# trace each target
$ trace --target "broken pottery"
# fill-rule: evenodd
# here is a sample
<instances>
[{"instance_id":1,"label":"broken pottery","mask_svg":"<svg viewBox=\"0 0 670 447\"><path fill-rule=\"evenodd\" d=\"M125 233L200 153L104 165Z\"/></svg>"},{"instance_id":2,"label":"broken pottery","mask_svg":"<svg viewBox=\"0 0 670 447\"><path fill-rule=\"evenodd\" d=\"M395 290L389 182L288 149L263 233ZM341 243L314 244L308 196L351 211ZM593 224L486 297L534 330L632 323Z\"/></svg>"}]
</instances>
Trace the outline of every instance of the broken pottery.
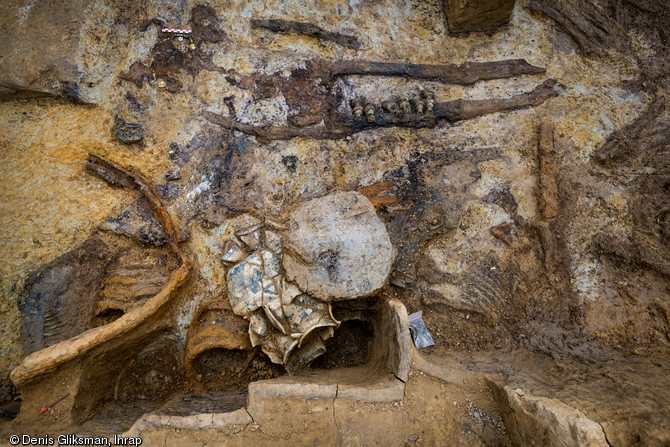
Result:
<instances>
[{"instance_id":1,"label":"broken pottery","mask_svg":"<svg viewBox=\"0 0 670 447\"><path fill-rule=\"evenodd\" d=\"M231 306L236 314L249 320L248 334L252 346L260 346L263 351L274 363L287 364L293 351L298 347L299 355L289 363L295 366L306 364L325 352L323 340L333 336L332 328L340 325L333 317L330 305L303 294L300 288L282 276L280 263L282 244L282 237L275 232L263 230L259 225L251 229L240 231L229 239L235 244L221 259L229 263L239 262L228 270L227 277L228 294ZM332 329L324 332L323 328Z\"/></svg>"},{"instance_id":2,"label":"broken pottery","mask_svg":"<svg viewBox=\"0 0 670 447\"><path fill-rule=\"evenodd\" d=\"M273 362L294 367L307 364L326 351L323 341L331 337L340 323L333 316L330 300L336 298L352 299L372 294L384 285L388 279L395 252L385 228L368 199L357 192L341 192L308 202L293 212L288 230L282 234L256 224L237 232L228 239L233 246L227 249L221 260L228 263L236 263L227 272L228 297L234 313L249 320L249 336L252 346L260 346Z\"/></svg>"},{"instance_id":3,"label":"broken pottery","mask_svg":"<svg viewBox=\"0 0 670 447\"><path fill-rule=\"evenodd\" d=\"M263 304L262 267L253 263L250 258L230 269L227 276L228 280L228 288L229 298L235 313L240 316L247 317L252 312L259 308Z\"/></svg>"}]
</instances>

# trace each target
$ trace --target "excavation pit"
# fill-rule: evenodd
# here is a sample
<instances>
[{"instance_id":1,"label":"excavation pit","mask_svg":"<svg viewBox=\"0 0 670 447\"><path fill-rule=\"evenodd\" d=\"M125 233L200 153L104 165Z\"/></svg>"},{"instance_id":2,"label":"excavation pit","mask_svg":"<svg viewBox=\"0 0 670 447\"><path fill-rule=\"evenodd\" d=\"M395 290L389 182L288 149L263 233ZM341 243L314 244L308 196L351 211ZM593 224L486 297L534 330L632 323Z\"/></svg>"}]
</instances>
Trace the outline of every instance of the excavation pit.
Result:
<instances>
[{"instance_id":1,"label":"excavation pit","mask_svg":"<svg viewBox=\"0 0 670 447\"><path fill-rule=\"evenodd\" d=\"M388 402L403 399L405 383L408 376L412 344L409 332L406 309L401 303L394 301L383 301L373 298L354 302L336 304L334 310L342 323L331 343L331 350L308 366L304 366L294 373L271 379L249 382L247 391L241 391L239 382L231 386L224 392L206 394L201 396L185 395L179 396L156 411L144 414L125 435L136 436L148 428L169 426L174 428L199 429L251 422L250 415L262 417L266 403L277 398L333 399L338 398L372 402ZM247 354L243 351L234 354L224 349L213 349L204 352L194 363L194 370L202 371L204 366L220 364L222 360L235 358L240 365ZM223 382L209 382L210 390Z\"/></svg>"}]
</instances>

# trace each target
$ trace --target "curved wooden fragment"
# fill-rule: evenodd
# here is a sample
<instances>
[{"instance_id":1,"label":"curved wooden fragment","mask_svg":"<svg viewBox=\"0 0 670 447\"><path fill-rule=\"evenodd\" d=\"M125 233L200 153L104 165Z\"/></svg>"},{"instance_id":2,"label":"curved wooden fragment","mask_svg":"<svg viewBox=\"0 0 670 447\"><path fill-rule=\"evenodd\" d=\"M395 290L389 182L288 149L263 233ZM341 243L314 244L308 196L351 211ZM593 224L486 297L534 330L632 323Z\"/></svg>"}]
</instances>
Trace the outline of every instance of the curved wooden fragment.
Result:
<instances>
[{"instance_id":1,"label":"curved wooden fragment","mask_svg":"<svg viewBox=\"0 0 670 447\"><path fill-rule=\"evenodd\" d=\"M109 324L86 331L77 336L40 350L26 357L20 365L11 372L10 377L14 384L19 386L68 362L78 358L94 349L135 329L154 315L169 302L176 290L184 284L190 275L192 263L188 256L179 246L173 222L154 189L141 175L132 173L119 165L95 154L89 154L87 170L97 174L114 186L122 186L136 188L144 195L168 237L172 250L181 262L180 267L172 273L168 281L161 291L141 306L131 311Z\"/></svg>"}]
</instances>

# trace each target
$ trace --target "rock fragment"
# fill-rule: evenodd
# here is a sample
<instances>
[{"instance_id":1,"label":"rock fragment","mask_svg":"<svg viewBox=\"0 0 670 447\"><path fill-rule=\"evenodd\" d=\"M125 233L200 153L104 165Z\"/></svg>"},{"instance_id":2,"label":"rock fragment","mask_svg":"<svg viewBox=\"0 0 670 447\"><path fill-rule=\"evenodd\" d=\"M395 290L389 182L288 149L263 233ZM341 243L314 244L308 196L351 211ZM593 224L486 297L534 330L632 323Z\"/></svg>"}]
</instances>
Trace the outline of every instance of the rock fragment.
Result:
<instances>
[{"instance_id":1,"label":"rock fragment","mask_svg":"<svg viewBox=\"0 0 670 447\"><path fill-rule=\"evenodd\" d=\"M171 181L176 181L181 179L181 175L179 171L177 170L170 170L166 175L166 180Z\"/></svg>"},{"instance_id":2,"label":"rock fragment","mask_svg":"<svg viewBox=\"0 0 670 447\"><path fill-rule=\"evenodd\" d=\"M154 217L150 208L144 199L138 199L118 215L109 217L100 225L100 229L124 235L132 238L146 245L162 246L168 243L168 238L162 229L159 221Z\"/></svg>"},{"instance_id":3,"label":"rock fragment","mask_svg":"<svg viewBox=\"0 0 670 447\"><path fill-rule=\"evenodd\" d=\"M505 426L512 442L516 445L556 445L574 447L582 446L597 447L609 447L602 425L590 419L581 411L564 403L560 400L538 396L523 392L519 393L511 387L499 384L487 379L487 383L493 392L496 400L500 406Z\"/></svg>"},{"instance_id":4,"label":"rock fragment","mask_svg":"<svg viewBox=\"0 0 670 447\"><path fill-rule=\"evenodd\" d=\"M143 139L144 133L144 129L140 124L135 122L129 123L122 118L118 116L115 119L114 136L123 143L130 144L139 142Z\"/></svg>"},{"instance_id":5,"label":"rock fragment","mask_svg":"<svg viewBox=\"0 0 670 447\"><path fill-rule=\"evenodd\" d=\"M312 200L298 207L292 214L289 226L290 230L286 235L287 243L293 250L287 252L283 259L283 265L289 279L296 282L301 289L317 298L327 301L338 299L349 299L371 295L381 288L387 281L395 253L385 226L378 217L371 202L359 192L339 192L324 197ZM305 256L296 256L297 251Z\"/></svg>"},{"instance_id":6,"label":"rock fragment","mask_svg":"<svg viewBox=\"0 0 670 447\"><path fill-rule=\"evenodd\" d=\"M316 37L323 43L330 41L349 48L356 49L362 48L359 40L354 36L345 35L341 33L328 31L318 26L311 23L278 19L252 19L251 23L254 27L267 29L279 33L296 33Z\"/></svg>"}]
</instances>

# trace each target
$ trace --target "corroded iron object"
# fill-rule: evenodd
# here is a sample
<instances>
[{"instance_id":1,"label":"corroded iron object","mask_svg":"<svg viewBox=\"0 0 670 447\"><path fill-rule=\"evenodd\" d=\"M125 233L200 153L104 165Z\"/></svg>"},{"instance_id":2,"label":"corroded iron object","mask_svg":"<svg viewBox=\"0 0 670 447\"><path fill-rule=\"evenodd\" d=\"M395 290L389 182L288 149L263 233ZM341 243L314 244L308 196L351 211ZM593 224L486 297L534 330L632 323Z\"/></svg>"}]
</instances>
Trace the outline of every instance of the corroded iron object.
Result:
<instances>
[{"instance_id":1,"label":"corroded iron object","mask_svg":"<svg viewBox=\"0 0 670 447\"><path fill-rule=\"evenodd\" d=\"M257 28L264 28L279 33L294 33L307 35L316 37L322 42L334 42L340 45L354 49L361 49L361 44L358 38L340 33L328 31L318 26L311 23L278 19L251 19L251 25Z\"/></svg>"}]
</instances>

